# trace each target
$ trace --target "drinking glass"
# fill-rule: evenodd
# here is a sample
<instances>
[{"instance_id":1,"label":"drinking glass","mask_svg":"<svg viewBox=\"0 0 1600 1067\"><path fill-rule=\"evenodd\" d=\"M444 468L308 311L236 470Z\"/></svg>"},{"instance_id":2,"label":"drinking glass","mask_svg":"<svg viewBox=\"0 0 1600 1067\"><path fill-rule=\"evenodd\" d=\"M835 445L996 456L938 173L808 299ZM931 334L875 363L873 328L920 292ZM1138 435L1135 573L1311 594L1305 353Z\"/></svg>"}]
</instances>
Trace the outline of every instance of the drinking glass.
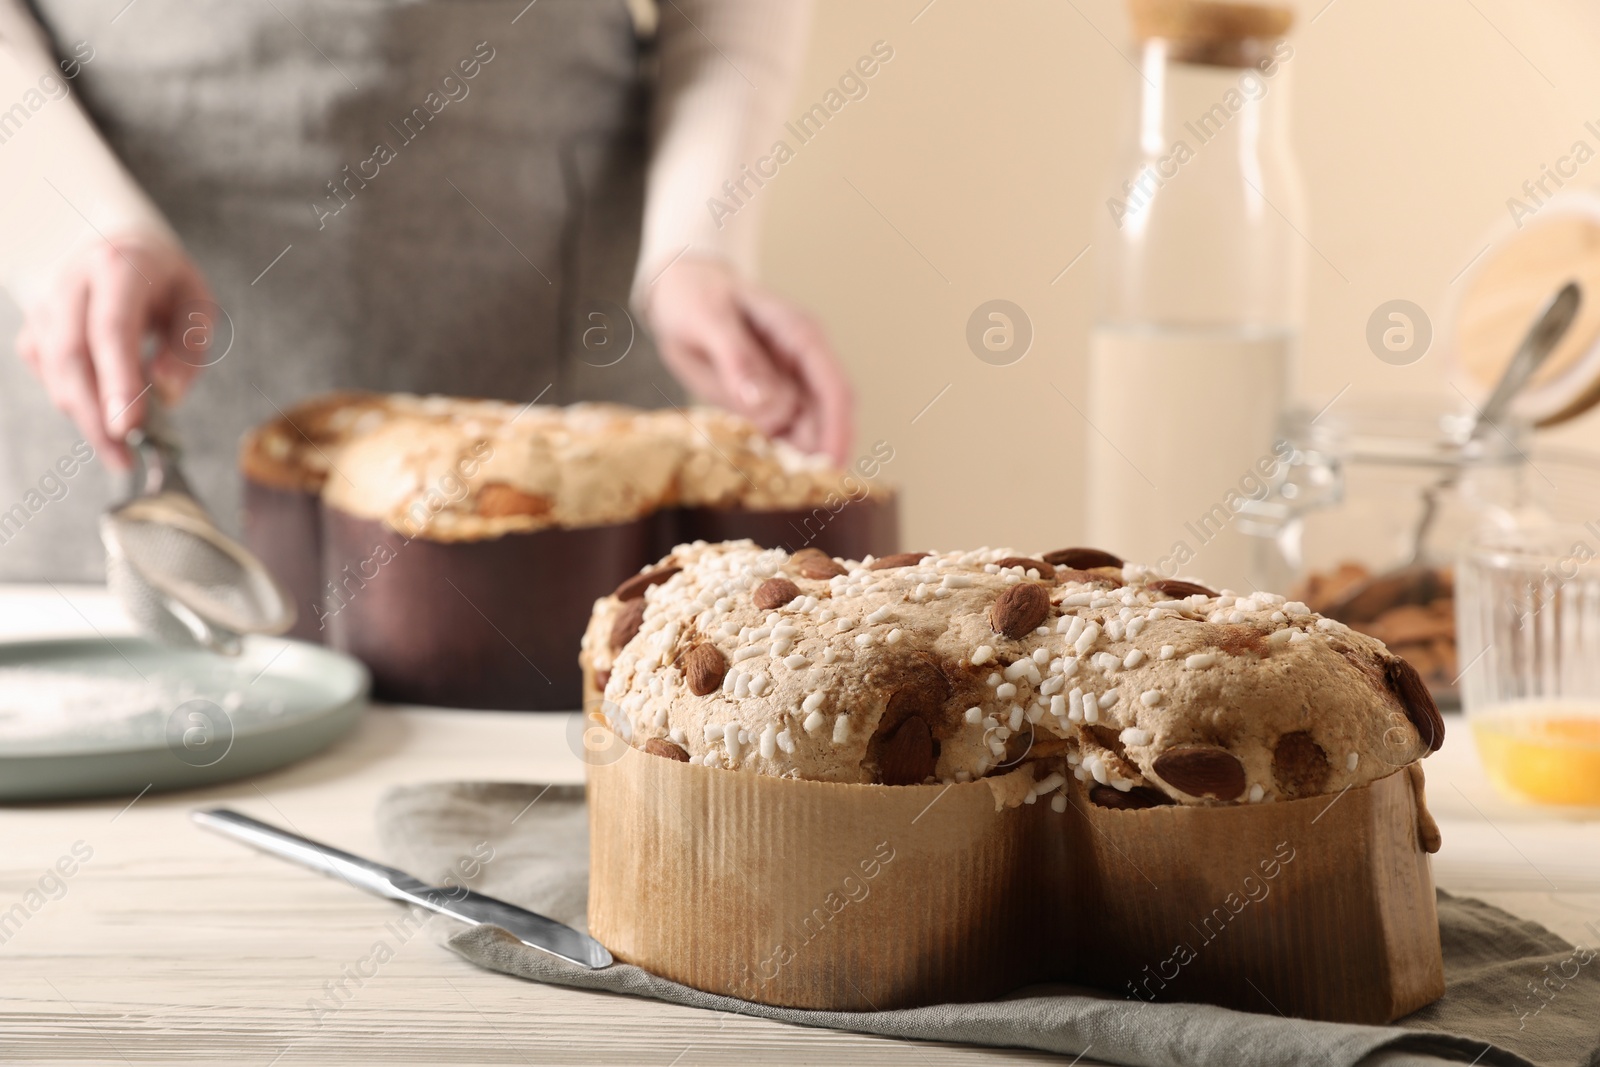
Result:
<instances>
[{"instance_id":1,"label":"drinking glass","mask_svg":"<svg viewBox=\"0 0 1600 1067\"><path fill-rule=\"evenodd\" d=\"M1463 549L1456 571L1458 648L1463 670L1459 683L1464 707L1486 770L1498 789L1514 797L1546 804L1600 806L1600 458L1567 453L1535 458L1530 486L1541 483L1540 496L1478 530Z\"/></svg>"}]
</instances>

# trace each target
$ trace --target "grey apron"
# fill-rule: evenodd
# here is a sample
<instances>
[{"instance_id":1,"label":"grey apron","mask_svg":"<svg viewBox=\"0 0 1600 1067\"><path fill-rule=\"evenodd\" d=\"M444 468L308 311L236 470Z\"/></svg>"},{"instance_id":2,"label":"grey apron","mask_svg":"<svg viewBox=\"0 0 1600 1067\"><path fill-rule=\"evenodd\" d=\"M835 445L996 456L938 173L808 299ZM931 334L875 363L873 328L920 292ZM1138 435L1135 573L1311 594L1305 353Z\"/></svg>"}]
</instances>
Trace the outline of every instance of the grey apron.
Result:
<instances>
[{"instance_id":1,"label":"grey apron","mask_svg":"<svg viewBox=\"0 0 1600 1067\"><path fill-rule=\"evenodd\" d=\"M232 325L232 350L202 376L178 414L193 482L221 520L232 523L239 504L234 452L241 430L310 394L335 387L435 392L551 402L602 398L654 407L682 395L624 312L639 238L650 97L649 50L637 37L622 0L68 0L33 0L36 12L62 52L84 39L96 50L73 87L117 153L173 224L212 285ZM89 471L0 548L0 578L91 578L100 572L100 554L93 517L113 488L110 479ZM36 386L23 384L13 358L0 382L0 509L21 496L75 439Z\"/></svg>"}]
</instances>

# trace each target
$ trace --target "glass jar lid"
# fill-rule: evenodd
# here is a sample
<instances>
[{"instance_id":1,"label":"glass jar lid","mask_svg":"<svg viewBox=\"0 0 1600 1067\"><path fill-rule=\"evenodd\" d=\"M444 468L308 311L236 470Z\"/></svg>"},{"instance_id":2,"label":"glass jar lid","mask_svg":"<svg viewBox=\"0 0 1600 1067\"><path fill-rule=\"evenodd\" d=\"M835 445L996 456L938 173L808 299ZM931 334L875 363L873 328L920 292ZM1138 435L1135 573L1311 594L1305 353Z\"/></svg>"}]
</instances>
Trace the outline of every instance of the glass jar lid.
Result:
<instances>
[{"instance_id":1,"label":"glass jar lid","mask_svg":"<svg viewBox=\"0 0 1600 1067\"><path fill-rule=\"evenodd\" d=\"M1351 463L1437 468L1441 473L1470 466L1516 465L1526 461L1525 445L1531 428L1524 420L1507 420L1472 435L1479 415L1462 401L1438 396L1418 396L1336 401L1322 409L1296 408L1285 416L1284 435L1298 451L1319 453Z\"/></svg>"}]
</instances>

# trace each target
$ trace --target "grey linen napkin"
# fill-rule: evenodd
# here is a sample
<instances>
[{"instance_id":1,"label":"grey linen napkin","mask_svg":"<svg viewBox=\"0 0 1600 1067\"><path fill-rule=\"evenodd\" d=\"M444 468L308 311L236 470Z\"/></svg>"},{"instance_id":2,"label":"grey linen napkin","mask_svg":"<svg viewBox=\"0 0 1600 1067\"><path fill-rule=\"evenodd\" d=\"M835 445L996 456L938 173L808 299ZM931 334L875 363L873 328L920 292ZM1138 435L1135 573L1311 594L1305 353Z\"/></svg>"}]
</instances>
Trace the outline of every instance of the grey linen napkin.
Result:
<instances>
[{"instance_id":1,"label":"grey linen napkin","mask_svg":"<svg viewBox=\"0 0 1600 1067\"><path fill-rule=\"evenodd\" d=\"M468 928L449 937L448 947L479 966L541 982L645 997L716 1011L736 1012L801 1025L922 1040L1032 1049L1148 1067L1319 1064L1340 1067L1452 1062L1547 1067L1600 1067L1600 962L1547 930L1483 903L1438 893L1447 987L1445 998L1389 1027L1312 1022L1185 1003L1140 1003L1078 986L1033 986L1000 1000L880 1012L825 1012L778 1008L699 991L622 963L600 971L585 970L526 947L502 931L487 927ZM391 861L434 883L450 879L585 929L588 867L587 817L581 786L444 782L395 788L380 801L377 816L380 838Z\"/></svg>"}]
</instances>

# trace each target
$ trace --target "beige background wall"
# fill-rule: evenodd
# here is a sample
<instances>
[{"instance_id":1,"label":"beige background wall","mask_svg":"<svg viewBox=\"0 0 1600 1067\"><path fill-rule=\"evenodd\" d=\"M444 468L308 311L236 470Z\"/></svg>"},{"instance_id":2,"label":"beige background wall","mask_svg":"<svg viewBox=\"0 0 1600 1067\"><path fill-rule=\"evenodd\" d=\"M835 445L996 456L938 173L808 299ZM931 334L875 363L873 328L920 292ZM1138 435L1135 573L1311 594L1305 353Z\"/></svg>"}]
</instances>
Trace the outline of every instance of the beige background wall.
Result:
<instances>
[{"instance_id":1,"label":"beige background wall","mask_svg":"<svg viewBox=\"0 0 1600 1067\"><path fill-rule=\"evenodd\" d=\"M1117 0L820 0L806 71L788 114L798 115L879 39L895 48L863 99L851 103L759 193L767 224L763 270L771 283L809 303L827 323L859 383L862 451L879 438L896 447L886 476L906 489L908 546L953 547L987 542L1041 550L1080 538L1084 423L1061 394L1083 408L1085 339L1093 313L1094 248L1061 274L1088 243L1134 76L1125 13ZM1346 400L1387 392L1447 391L1440 344L1415 366L1394 368L1370 355L1362 334L1372 308L1390 298L1409 298L1440 318L1455 277L1509 219L1504 201L1600 118L1600 10L1584 0L1313 0L1301 6L1291 65L1294 132L1309 204L1308 315L1299 391L1321 402L1351 383ZM1015 366L981 364L965 345L964 326L975 305L998 296L1023 306L1036 329L1031 352ZM1568 432L1600 448L1600 414ZM0 338L15 333L14 308L0 299ZM1577 178L1600 187L1600 159Z\"/></svg>"},{"instance_id":2,"label":"beige background wall","mask_svg":"<svg viewBox=\"0 0 1600 1067\"><path fill-rule=\"evenodd\" d=\"M850 104L761 192L769 214L763 266L770 282L810 303L829 326L860 387L861 447L881 437L896 445L888 476L906 489L909 546L950 547L987 543L1047 549L1079 538L1083 421L1055 389L1083 408L1085 339L1093 314L1095 250L1053 280L1088 243L1133 75L1126 17L1115 0L822 0L794 114L814 100L879 38L896 50L863 99ZM1309 206L1308 315L1299 393L1325 402L1349 383L1344 400L1383 393L1447 391L1441 344L1409 368L1383 364L1365 347L1364 325L1375 306L1392 298L1412 299L1440 323L1456 276L1510 218L1505 202L1600 117L1600 12L1578 0L1332 0L1300 4L1293 63L1293 128ZM1036 328L1031 353L1011 367L992 367L975 359L964 341L965 320L977 304L997 296L1022 305ZM1600 414L1566 433L1600 447ZM1575 179L1600 187L1600 159ZM952 387L913 424L912 420L948 383Z\"/></svg>"}]
</instances>

